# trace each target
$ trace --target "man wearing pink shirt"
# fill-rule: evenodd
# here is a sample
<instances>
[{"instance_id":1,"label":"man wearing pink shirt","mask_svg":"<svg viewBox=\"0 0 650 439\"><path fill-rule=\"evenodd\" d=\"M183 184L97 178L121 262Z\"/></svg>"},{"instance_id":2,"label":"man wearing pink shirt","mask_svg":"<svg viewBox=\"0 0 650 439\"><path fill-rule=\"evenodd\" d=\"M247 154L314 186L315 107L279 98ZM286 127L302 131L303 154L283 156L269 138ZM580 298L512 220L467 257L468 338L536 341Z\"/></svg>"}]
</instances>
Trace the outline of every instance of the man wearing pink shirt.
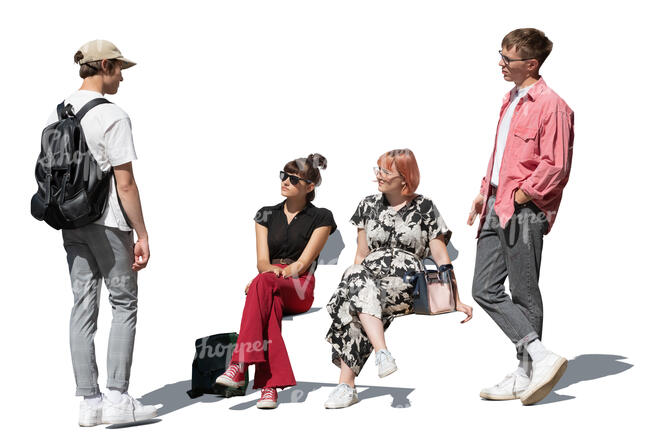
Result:
<instances>
[{"instance_id":1,"label":"man wearing pink shirt","mask_svg":"<svg viewBox=\"0 0 650 439\"><path fill-rule=\"evenodd\" d=\"M552 50L553 43L539 29L525 28L515 30L503 37L500 64L505 81L514 82L515 86L503 99L494 147L479 194L473 202L468 220L470 226L480 214L473 291L473 297L515 344L519 367L494 386L481 390L480 397L492 400L520 399L524 405L534 404L547 396L567 368L567 360L544 347L541 342L543 315L542 299L538 284L544 234L548 234L556 217L564 189L569 177L573 148L573 111L545 82L539 74L540 67ZM508 277L511 295L505 292L504 281Z\"/></svg>"}]
</instances>

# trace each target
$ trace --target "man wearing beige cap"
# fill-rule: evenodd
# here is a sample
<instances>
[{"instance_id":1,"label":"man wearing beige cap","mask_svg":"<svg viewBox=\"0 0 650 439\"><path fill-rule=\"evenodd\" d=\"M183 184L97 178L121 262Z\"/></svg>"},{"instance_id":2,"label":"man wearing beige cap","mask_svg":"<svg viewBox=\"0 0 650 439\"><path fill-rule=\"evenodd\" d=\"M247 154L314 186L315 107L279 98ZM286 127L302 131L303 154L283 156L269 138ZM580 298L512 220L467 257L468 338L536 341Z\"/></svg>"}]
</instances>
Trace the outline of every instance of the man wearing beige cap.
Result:
<instances>
[{"instance_id":1,"label":"man wearing beige cap","mask_svg":"<svg viewBox=\"0 0 650 439\"><path fill-rule=\"evenodd\" d=\"M64 106L71 105L75 114L81 118L81 126L90 153L104 172L114 170L104 210L100 218L82 227L62 230L63 244L66 251L74 299L70 321L70 342L77 396L83 396L80 406L79 425L90 426L106 423L133 422L156 417L155 406L144 406L127 393L133 353L137 308L137 272L146 267L149 259L148 236L143 217L138 188L134 179L131 162L137 158L133 143L130 117L120 108L111 102L98 100L106 94L114 95L123 79L121 71L136 64L125 58L113 44L104 40L94 40L83 45L75 54L74 61L80 65L79 75L84 79L81 87L64 100ZM94 337L96 332L102 278L107 286L113 315L107 353L107 393L102 395L97 382L98 374L95 358ZM58 120L59 114L55 109L48 121L48 126ZM138 235L134 245L133 229ZM80 111L89 102L82 115Z\"/></svg>"}]
</instances>

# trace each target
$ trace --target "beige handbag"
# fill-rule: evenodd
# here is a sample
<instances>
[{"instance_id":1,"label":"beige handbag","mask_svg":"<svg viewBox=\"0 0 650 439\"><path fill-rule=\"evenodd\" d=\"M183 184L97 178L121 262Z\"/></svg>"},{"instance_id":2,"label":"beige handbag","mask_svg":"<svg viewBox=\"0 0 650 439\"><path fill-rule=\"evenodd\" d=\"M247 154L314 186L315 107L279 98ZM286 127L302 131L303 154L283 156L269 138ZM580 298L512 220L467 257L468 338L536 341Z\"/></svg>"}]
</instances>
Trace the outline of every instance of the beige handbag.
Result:
<instances>
[{"instance_id":1,"label":"beige handbag","mask_svg":"<svg viewBox=\"0 0 650 439\"><path fill-rule=\"evenodd\" d=\"M414 284L413 298L414 314L434 315L452 312L456 311L456 307L452 275L450 270L440 271L427 269L423 266L423 271L415 272L412 271L404 275L404 281L408 283Z\"/></svg>"}]
</instances>

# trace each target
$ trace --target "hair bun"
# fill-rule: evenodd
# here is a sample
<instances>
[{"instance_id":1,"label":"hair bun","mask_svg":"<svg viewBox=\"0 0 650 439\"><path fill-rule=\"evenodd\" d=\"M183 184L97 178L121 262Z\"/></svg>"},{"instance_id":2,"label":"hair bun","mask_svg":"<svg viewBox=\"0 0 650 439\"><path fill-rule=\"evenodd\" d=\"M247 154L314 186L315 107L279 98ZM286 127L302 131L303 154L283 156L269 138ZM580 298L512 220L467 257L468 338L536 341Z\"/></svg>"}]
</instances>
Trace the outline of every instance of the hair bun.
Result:
<instances>
[{"instance_id":1,"label":"hair bun","mask_svg":"<svg viewBox=\"0 0 650 439\"><path fill-rule=\"evenodd\" d=\"M314 154L310 154L307 158L307 161L310 162L313 167L316 168L326 169L327 165L327 161L325 157L320 154L316 153L312 153Z\"/></svg>"}]
</instances>

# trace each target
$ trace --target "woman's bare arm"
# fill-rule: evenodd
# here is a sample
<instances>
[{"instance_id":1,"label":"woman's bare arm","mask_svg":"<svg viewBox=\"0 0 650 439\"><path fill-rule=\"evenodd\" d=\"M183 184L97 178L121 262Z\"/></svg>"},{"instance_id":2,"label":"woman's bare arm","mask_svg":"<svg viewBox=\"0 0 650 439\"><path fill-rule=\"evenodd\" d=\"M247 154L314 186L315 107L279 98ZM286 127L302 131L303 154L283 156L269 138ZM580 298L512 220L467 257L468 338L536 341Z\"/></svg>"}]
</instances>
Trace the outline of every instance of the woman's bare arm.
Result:
<instances>
[{"instance_id":1,"label":"woman's bare arm","mask_svg":"<svg viewBox=\"0 0 650 439\"><path fill-rule=\"evenodd\" d=\"M255 222L256 241L257 263L257 268L259 273L267 272L280 267L273 266L270 262L269 250L268 245L268 228Z\"/></svg>"},{"instance_id":2,"label":"woman's bare arm","mask_svg":"<svg viewBox=\"0 0 650 439\"><path fill-rule=\"evenodd\" d=\"M362 228L358 228L357 246L357 250L355 255L354 264L360 264L370 252L367 242L366 230Z\"/></svg>"},{"instance_id":3,"label":"woman's bare arm","mask_svg":"<svg viewBox=\"0 0 650 439\"><path fill-rule=\"evenodd\" d=\"M313 231L307 244L303 250L298 260L284 268L283 275L288 276L294 275L299 276L309 269L313 262L320 253L324 247L330 234L331 226L322 226L317 228Z\"/></svg>"}]
</instances>

